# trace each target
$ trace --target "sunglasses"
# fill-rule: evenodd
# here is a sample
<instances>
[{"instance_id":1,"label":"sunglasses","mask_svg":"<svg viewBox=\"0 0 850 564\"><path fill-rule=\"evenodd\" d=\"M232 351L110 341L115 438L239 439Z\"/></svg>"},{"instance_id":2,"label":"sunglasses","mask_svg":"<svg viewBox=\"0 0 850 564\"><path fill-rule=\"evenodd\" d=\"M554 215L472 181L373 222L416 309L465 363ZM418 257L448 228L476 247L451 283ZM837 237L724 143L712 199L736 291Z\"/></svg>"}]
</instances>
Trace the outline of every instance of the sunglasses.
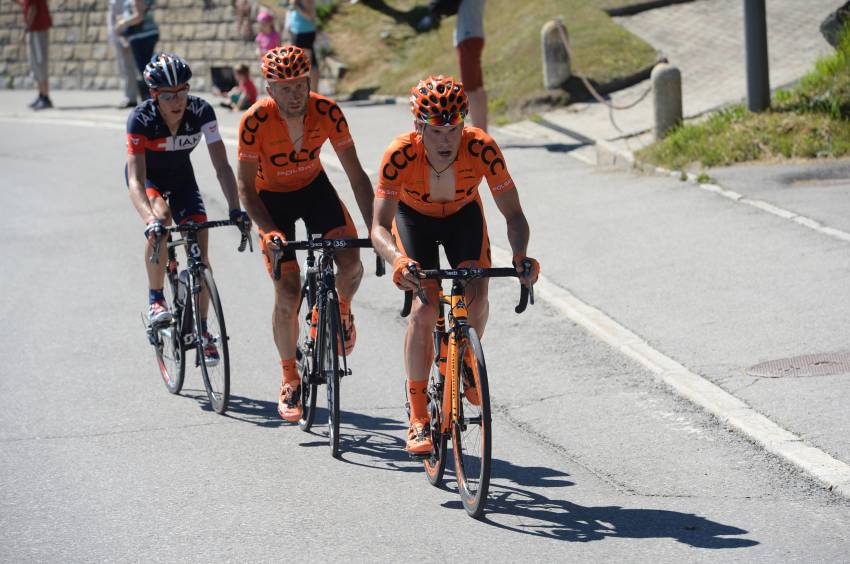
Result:
<instances>
[{"instance_id":1,"label":"sunglasses","mask_svg":"<svg viewBox=\"0 0 850 564\"><path fill-rule=\"evenodd\" d=\"M462 124L465 116L463 113L458 112L449 114L443 113L434 115L430 115L421 120L425 124L433 126L453 126Z\"/></svg>"},{"instance_id":2,"label":"sunglasses","mask_svg":"<svg viewBox=\"0 0 850 564\"><path fill-rule=\"evenodd\" d=\"M188 86L178 91L172 92L165 92L161 91L157 94L159 99L163 101L170 102L178 98L183 99L187 99L189 90Z\"/></svg>"}]
</instances>

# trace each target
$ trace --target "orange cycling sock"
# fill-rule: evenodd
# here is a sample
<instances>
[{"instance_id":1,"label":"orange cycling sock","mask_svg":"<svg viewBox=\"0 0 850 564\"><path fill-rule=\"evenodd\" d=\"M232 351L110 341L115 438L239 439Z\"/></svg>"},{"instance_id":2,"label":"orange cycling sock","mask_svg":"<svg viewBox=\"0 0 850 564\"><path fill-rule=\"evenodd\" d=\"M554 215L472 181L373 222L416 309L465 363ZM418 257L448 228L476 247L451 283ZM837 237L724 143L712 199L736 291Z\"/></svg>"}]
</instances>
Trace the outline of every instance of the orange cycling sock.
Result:
<instances>
[{"instance_id":1,"label":"orange cycling sock","mask_svg":"<svg viewBox=\"0 0 850 564\"><path fill-rule=\"evenodd\" d=\"M351 310L351 300L345 300L340 297L339 302L339 306L340 314L343 318L349 314Z\"/></svg>"},{"instance_id":2,"label":"orange cycling sock","mask_svg":"<svg viewBox=\"0 0 850 564\"><path fill-rule=\"evenodd\" d=\"M283 380L285 383L289 383L296 387L300 384L300 376L297 369L295 357L290 359L281 359L280 363L281 363L283 374Z\"/></svg>"},{"instance_id":3,"label":"orange cycling sock","mask_svg":"<svg viewBox=\"0 0 850 564\"><path fill-rule=\"evenodd\" d=\"M427 380L416 381L408 379L407 382L408 396L410 404L410 414L411 420L428 420L429 418L427 403Z\"/></svg>"}]
</instances>

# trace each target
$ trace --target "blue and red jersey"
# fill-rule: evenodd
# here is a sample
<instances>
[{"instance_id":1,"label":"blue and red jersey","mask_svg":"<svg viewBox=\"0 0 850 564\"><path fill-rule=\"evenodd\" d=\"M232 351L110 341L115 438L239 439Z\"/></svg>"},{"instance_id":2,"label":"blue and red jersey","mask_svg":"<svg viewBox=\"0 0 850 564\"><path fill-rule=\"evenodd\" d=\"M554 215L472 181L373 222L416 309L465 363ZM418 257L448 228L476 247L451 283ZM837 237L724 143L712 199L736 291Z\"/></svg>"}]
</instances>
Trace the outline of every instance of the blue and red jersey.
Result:
<instances>
[{"instance_id":1,"label":"blue and red jersey","mask_svg":"<svg viewBox=\"0 0 850 564\"><path fill-rule=\"evenodd\" d=\"M189 153L200 143L203 136L207 145L221 140L214 110L210 104L200 98L189 95L185 113L176 133L172 135L153 99L147 100L131 111L127 123L127 138L128 154L145 154L146 176L152 180L170 184L172 179L189 177L195 180Z\"/></svg>"}]
</instances>

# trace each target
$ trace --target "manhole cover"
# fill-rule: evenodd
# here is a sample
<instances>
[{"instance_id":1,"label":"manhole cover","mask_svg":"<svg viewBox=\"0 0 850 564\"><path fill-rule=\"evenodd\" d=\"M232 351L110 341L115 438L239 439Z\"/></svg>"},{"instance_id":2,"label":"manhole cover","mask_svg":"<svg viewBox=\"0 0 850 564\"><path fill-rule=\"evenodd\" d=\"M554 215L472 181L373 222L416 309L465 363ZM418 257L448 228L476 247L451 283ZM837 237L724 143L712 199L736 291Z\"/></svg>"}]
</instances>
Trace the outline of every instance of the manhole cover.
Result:
<instances>
[{"instance_id":1,"label":"manhole cover","mask_svg":"<svg viewBox=\"0 0 850 564\"><path fill-rule=\"evenodd\" d=\"M803 377L833 375L846 373L850 373L850 352L829 353L804 355L795 357L764 362L747 369L747 374L751 376L770 378L791 377Z\"/></svg>"}]
</instances>

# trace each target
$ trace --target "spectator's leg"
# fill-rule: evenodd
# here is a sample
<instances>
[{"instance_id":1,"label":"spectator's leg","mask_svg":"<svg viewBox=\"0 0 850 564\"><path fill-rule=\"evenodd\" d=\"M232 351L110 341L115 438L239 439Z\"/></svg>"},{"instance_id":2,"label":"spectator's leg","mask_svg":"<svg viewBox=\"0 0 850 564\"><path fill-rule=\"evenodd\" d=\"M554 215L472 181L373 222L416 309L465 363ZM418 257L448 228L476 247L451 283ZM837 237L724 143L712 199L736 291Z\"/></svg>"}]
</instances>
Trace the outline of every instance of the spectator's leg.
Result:
<instances>
[{"instance_id":1,"label":"spectator's leg","mask_svg":"<svg viewBox=\"0 0 850 564\"><path fill-rule=\"evenodd\" d=\"M47 31L36 31L27 33L28 47L28 56L34 80L37 87L39 99L44 99L49 100L48 65L48 40Z\"/></svg>"},{"instance_id":2,"label":"spectator's leg","mask_svg":"<svg viewBox=\"0 0 850 564\"><path fill-rule=\"evenodd\" d=\"M124 46L119 40L115 39L109 40L115 53L119 74L119 78L123 81L125 99L129 103L135 103L139 95L136 74L136 65L129 48Z\"/></svg>"},{"instance_id":3,"label":"spectator's leg","mask_svg":"<svg viewBox=\"0 0 850 564\"><path fill-rule=\"evenodd\" d=\"M149 90L142 77L142 72L152 56L154 49L159 38L157 33L156 35L130 40L130 47L136 65L138 89L142 99L145 100L150 98Z\"/></svg>"},{"instance_id":4,"label":"spectator's leg","mask_svg":"<svg viewBox=\"0 0 850 564\"><path fill-rule=\"evenodd\" d=\"M470 103L469 116L474 126L478 127L486 131L488 118L487 97L483 84L483 75L481 67L481 56L484 45L484 38L474 37L465 40L458 44L457 49L461 78Z\"/></svg>"}]
</instances>

